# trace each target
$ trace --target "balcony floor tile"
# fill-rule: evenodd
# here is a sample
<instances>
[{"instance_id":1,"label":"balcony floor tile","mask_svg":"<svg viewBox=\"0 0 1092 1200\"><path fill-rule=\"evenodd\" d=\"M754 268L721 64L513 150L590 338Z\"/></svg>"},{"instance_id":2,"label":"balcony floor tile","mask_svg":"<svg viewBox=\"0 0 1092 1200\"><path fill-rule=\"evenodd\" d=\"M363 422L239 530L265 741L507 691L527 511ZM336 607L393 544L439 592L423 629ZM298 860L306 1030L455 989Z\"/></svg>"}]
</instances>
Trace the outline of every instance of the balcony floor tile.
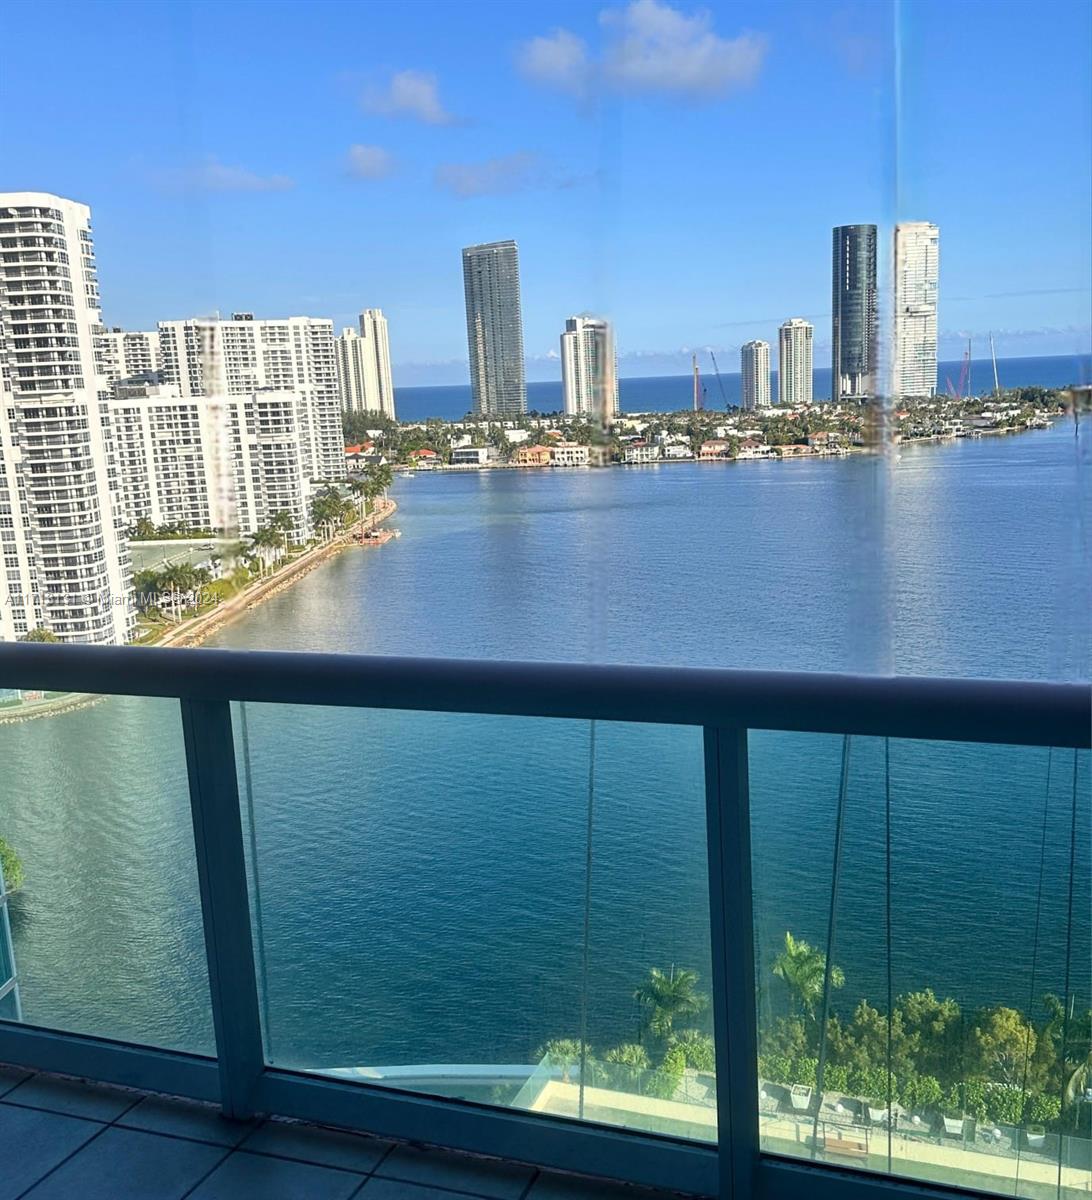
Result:
<instances>
[{"instance_id":1,"label":"balcony floor tile","mask_svg":"<svg viewBox=\"0 0 1092 1200\"><path fill-rule=\"evenodd\" d=\"M26 1193L26 1200L147 1200L180 1200L215 1167L227 1152L222 1148L145 1132L112 1127L106 1130Z\"/></svg>"},{"instance_id":2,"label":"balcony floor tile","mask_svg":"<svg viewBox=\"0 0 1092 1200\"><path fill-rule=\"evenodd\" d=\"M14 1067L0 1066L0 1098L18 1085L30 1077L31 1072Z\"/></svg>"},{"instance_id":3,"label":"balcony floor tile","mask_svg":"<svg viewBox=\"0 0 1092 1200\"><path fill-rule=\"evenodd\" d=\"M391 1148L391 1143L367 1136L315 1127L299 1123L272 1120L266 1122L246 1139L241 1148L249 1152L269 1154L317 1165L330 1166L360 1172L370 1172L376 1167Z\"/></svg>"},{"instance_id":4,"label":"balcony floor tile","mask_svg":"<svg viewBox=\"0 0 1092 1200\"><path fill-rule=\"evenodd\" d=\"M0 1098L1 1104L14 1104L41 1109L60 1114L107 1122L111 1122L139 1101L141 1094L107 1086L74 1079L39 1074L28 1079Z\"/></svg>"},{"instance_id":5,"label":"balcony floor tile","mask_svg":"<svg viewBox=\"0 0 1092 1200\"><path fill-rule=\"evenodd\" d=\"M0 1105L0 1200L13 1200L99 1133L104 1127L98 1123L27 1108Z\"/></svg>"},{"instance_id":6,"label":"balcony floor tile","mask_svg":"<svg viewBox=\"0 0 1092 1200\"><path fill-rule=\"evenodd\" d=\"M564 1175L542 1173L536 1180L524 1200L656 1200L663 1194L639 1187Z\"/></svg>"},{"instance_id":7,"label":"balcony floor tile","mask_svg":"<svg viewBox=\"0 0 1092 1200\"><path fill-rule=\"evenodd\" d=\"M388 1142L383 1139L280 1119L236 1123L220 1117L216 1106L0 1067L0 1124L0 1200L250 1200L492 1200L664 1200L664 1194L569 1176L556 1176L519 1164Z\"/></svg>"},{"instance_id":8,"label":"balcony floor tile","mask_svg":"<svg viewBox=\"0 0 1092 1200\"><path fill-rule=\"evenodd\" d=\"M406 1146L398 1146L384 1159L375 1172L377 1176L457 1191L467 1192L494 1200L520 1200L534 1173L533 1168L435 1151L428 1151Z\"/></svg>"},{"instance_id":9,"label":"balcony floor tile","mask_svg":"<svg viewBox=\"0 0 1092 1200\"><path fill-rule=\"evenodd\" d=\"M373 1176L364 1185L359 1194L360 1200L468 1200L468 1193L455 1191L398 1180Z\"/></svg>"},{"instance_id":10,"label":"balcony floor tile","mask_svg":"<svg viewBox=\"0 0 1092 1200\"><path fill-rule=\"evenodd\" d=\"M116 1122L120 1126L196 1140L233 1148L255 1129L256 1121L234 1121L223 1117L216 1106L188 1100L150 1095L123 1114Z\"/></svg>"},{"instance_id":11,"label":"balcony floor tile","mask_svg":"<svg viewBox=\"0 0 1092 1200\"><path fill-rule=\"evenodd\" d=\"M300 1163L236 1150L193 1191L188 1200L346 1200L358 1190L365 1176L333 1168Z\"/></svg>"}]
</instances>

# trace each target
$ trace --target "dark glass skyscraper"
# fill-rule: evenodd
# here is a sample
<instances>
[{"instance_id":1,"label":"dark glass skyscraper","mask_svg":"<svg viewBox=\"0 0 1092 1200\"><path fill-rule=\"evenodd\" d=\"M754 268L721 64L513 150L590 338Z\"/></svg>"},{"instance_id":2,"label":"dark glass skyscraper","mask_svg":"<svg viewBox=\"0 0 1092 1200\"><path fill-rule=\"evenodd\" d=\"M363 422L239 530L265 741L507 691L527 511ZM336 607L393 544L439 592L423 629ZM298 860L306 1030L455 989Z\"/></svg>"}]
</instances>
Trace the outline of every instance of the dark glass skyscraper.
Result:
<instances>
[{"instance_id":1,"label":"dark glass skyscraper","mask_svg":"<svg viewBox=\"0 0 1092 1200\"><path fill-rule=\"evenodd\" d=\"M834 228L832 255L832 400L857 399L874 395L877 364L877 229L875 225L849 225Z\"/></svg>"},{"instance_id":2,"label":"dark glass skyscraper","mask_svg":"<svg viewBox=\"0 0 1092 1200\"><path fill-rule=\"evenodd\" d=\"M470 372L475 413L485 415L513 415L527 412L518 258L518 249L514 240L465 247L462 253Z\"/></svg>"}]
</instances>

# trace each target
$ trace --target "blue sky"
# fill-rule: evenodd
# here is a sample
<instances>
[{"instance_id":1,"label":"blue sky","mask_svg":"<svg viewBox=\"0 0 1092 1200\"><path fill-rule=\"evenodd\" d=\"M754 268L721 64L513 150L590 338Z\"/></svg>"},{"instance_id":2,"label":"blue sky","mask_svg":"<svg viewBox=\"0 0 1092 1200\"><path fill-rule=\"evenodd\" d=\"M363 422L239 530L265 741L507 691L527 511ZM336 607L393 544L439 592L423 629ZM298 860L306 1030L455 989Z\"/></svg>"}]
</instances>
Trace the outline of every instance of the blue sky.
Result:
<instances>
[{"instance_id":1,"label":"blue sky","mask_svg":"<svg viewBox=\"0 0 1092 1200\"><path fill-rule=\"evenodd\" d=\"M367 305L387 311L399 384L466 382L460 246L514 236L520 245L528 377L556 377L556 341L565 316L591 309L615 319L624 374L655 374L679 370L690 347L714 346L733 370L737 346L755 336L775 341L777 323L795 314L815 319L817 361L828 355L830 226L841 223L930 218L941 225L941 356L958 357L960 338L996 331L999 354L1089 353L1092 177L1090 130L1092 7L1082 0L1013 3L1005 0L721 3L699 8L683 0L586 3L230 3L96 3L9 6L3 24L11 45L32 46L48 33L56 72L43 82L39 55L6 56L0 79L0 188L54 190L92 205L106 322L132 328L217 310L331 316L340 327Z\"/></svg>"}]
</instances>

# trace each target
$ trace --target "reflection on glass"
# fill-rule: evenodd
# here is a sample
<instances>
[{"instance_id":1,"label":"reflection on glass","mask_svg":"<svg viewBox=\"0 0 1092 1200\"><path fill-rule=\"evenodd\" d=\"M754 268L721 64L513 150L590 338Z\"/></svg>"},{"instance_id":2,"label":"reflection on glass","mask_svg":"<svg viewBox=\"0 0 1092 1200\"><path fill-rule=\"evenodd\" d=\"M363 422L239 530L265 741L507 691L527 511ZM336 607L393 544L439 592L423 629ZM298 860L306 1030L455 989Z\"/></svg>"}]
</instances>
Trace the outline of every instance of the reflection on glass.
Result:
<instances>
[{"instance_id":1,"label":"reflection on glass","mask_svg":"<svg viewBox=\"0 0 1092 1200\"><path fill-rule=\"evenodd\" d=\"M215 1053L181 718L177 700L115 696L0 723L0 836L12 852L5 868L10 894L0 904L0 1018L21 1019L39 1026L182 1051ZM4 995L7 923L11 933L10 953L19 988Z\"/></svg>"},{"instance_id":2,"label":"reflection on glass","mask_svg":"<svg viewBox=\"0 0 1092 1200\"><path fill-rule=\"evenodd\" d=\"M759 1110L763 1150L1023 1197L1078 1196L1092 1185L1092 1097L1084 1097L1092 1039L1090 929L1089 756L1083 752L765 733L751 735L751 759L759 1026Z\"/></svg>"},{"instance_id":3,"label":"reflection on glass","mask_svg":"<svg viewBox=\"0 0 1092 1200\"><path fill-rule=\"evenodd\" d=\"M700 730L472 715L290 708L249 704L236 710L241 794L250 847L250 873L267 1058L269 1063L417 1091L683 1137L713 1139L716 1133L702 748Z\"/></svg>"}]
</instances>

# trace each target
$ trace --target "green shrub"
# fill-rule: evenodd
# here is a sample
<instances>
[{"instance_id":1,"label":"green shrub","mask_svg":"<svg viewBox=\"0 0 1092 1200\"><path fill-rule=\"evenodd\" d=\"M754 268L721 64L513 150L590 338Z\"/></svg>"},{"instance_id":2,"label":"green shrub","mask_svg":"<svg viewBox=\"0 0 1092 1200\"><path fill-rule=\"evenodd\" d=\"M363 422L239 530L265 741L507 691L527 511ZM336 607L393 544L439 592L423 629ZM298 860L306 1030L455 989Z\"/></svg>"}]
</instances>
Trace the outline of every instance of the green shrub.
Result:
<instances>
[{"instance_id":1,"label":"green shrub","mask_svg":"<svg viewBox=\"0 0 1092 1200\"><path fill-rule=\"evenodd\" d=\"M791 1078L789 1082L807 1085L814 1088L817 1084L818 1058L810 1056L802 1055L792 1059Z\"/></svg>"},{"instance_id":2,"label":"green shrub","mask_svg":"<svg viewBox=\"0 0 1092 1200\"><path fill-rule=\"evenodd\" d=\"M672 1098L683 1078L686 1066L685 1055L678 1046L668 1049L661 1065L649 1078L647 1094L656 1098L668 1100Z\"/></svg>"},{"instance_id":3,"label":"green shrub","mask_svg":"<svg viewBox=\"0 0 1092 1200\"><path fill-rule=\"evenodd\" d=\"M962 1091L963 1101L963 1112L979 1121L987 1120L986 1084L979 1080L971 1080L963 1085Z\"/></svg>"},{"instance_id":4,"label":"green shrub","mask_svg":"<svg viewBox=\"0 0 1092 1200\"><path fill-rule=\"evenodd\" d=\"M984 1098L986 1119L995 1123L1015 1125L1021 1123L1024 1107L1024 1095L1021 1089L1000 1084L990 1083L985 1086Z\"/></svg>"},{"instance_id":5,"label":"green shrub","mask_svg":"<svg viewBox=\"0 0 1092 1200\"><path fill-rule=\"evenodd\" d=\"M827 1064L824 1070L824 1089L827 1090L845 1093L849 1091L849 1069L843 1065L835 1064Z\"/></svg>"},{"instance_id":6,"label":"green shrub","mask_svg":"<svg viewBox=\"0 0 1092 1200\"><path fill-rule=\"evenodd\" d=\"M1060 1118L1061 1110L1061 1102L1058 1096L1037 1093L1028 1097L1024 1109L1024 1121L1028 1124L1049 1125Z\"/></svg>"},{"instance_id":7,"label":"green shrub","mask_svg":"<svg viewBox=\"0 0 1092 1200\"><path fill-rule=\"evenodd\" d=\"M759 1073L761 1077L769 1082L780 1084L789 1084L794 1081L791 1079L793 1066L792 1060L788 1056L781 1054L768 1054L759 1057Z\"/></svg>"},{"instance_id":8,"label":"green shrub","mask_svg":"<svg viewBox=\"0 0 1092 1200\"><path fill-rule=\"evenodd\" d=\"M24 883L24 873L21 861L16 852L6 840L0 837L0 869L2 869L5 887L8 892L13 892L19 889Z\"/></svg>"},{"instance_id":9,"label":"green shrub","mask_svg":"<svg viewBox=\"0 0 1092 1200\"><path fill-rule=\"evenodd\" d=\"M922 1112L940 1106L943 1098L943 1092L939 1081L933 1075L914 1075L904 1080L899 1097L901 1104L912 1112Z\"/></svg>"},{"instance_id":10,"label":"green shrub","mask_svg":"<svg viewBox=\"0 0 1092 1200\"><path fill-rule=\"evenodd\" d=\"M848 1075L848 1090L857 1096L871 1101L876 1105L886 1105L889 1085L889 1077L885 1068L872 1066L851 1068ZM898 1095L898 1083L893 1074L890 1078L890 1086L893 1097Z\"/></svg>"},{"instance_id":11,"label":"green shrub","mask_svg":"<svg viewBox=\"0 0 1092 1200\"><path fill-rule=\"evenodd\" d=\"M707 1072L715 1071L715 1050L712 1038L698 1030L688 1029L671 1036L670 1045L679 1048L683 1053L686 1066L695 1070Z\"/></svg>"}]
</instances>

